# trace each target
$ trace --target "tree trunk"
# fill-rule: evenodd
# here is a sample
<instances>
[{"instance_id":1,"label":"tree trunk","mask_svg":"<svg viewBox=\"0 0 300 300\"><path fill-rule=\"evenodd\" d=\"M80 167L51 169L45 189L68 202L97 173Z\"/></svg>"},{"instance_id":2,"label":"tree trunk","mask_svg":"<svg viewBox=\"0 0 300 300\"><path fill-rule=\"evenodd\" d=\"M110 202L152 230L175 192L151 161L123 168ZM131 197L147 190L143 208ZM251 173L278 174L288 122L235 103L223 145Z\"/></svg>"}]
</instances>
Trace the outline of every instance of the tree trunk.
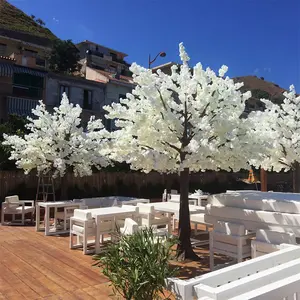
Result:
<instances>
[{"instance_id":1,"label":"tree trunk","mask_svg":"<svg viewBox=\"0 0 300 300\"><path fill-rule=\"evenodd\" d=\"M300 166L299 162L294 162L293 165L293 192L296 193L300 193Z\"/></svg>"},{"instance_id":2,"label":"tree trunk","mask_svg":"<svg viewBox=\"0 0 300 300\"><path fill-rule=\"evenodd\" d=\"M182 260L186 259L199 260L200 258L195 254L191 245L191 240L190 242L191 234L191 230L190 217L188 197L189 189L189 170L190 169L186 168L180 172L180 199L179 222L179 243L177 249L177 255L178 259Z\"/></svg>"}]
</instances>

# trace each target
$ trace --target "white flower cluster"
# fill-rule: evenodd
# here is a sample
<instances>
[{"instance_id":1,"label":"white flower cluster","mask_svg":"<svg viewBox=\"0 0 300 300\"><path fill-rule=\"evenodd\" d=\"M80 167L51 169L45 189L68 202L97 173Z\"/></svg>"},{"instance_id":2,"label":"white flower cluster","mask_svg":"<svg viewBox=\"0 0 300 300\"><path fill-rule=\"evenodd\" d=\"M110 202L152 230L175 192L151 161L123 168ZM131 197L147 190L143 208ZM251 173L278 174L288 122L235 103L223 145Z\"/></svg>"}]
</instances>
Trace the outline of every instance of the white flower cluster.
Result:
<instances>
[{"instance_id":1,"label":"white flower cluster","mask_svg":"<svg viewBox=\"0 0 300 300\"><path fill-rule=\"evenodd\" d=\"M260 136L262 140L268 140L271 146L266 148L263 157L259 160L251 160L252 165L261 166L268 171L272 169L278 172L283 169L287 171L291 168L294 162L300 162L300 112L299 108L300 102L300 96L297 97L294 86L290 86L290 92L286 92L282 95L286 96L281 105L275 104L268 100L262 99L266 106L265 112L253 112L249 115L256 122L256 129L255 129Z\"/></svg>"},{"instance_id":2,"label":"white flower cluster","mask_svg":"<svg viewBox=\"0 0 300 300\"><path fill-rule=\"evenodd\" d=\"M91 175L93 166L100 168L109 165L108 155L110 151L108 133L103 127L101 120L96 120L92 117L88 122L86 132L82 129L80 116L83 110L77 105L70 104L65 92L59 107L54 108L53 113L47 112L45 104L42 102L32 111L36 118L29 118L29 123L26 127L31 131L24 138L14 135L12 136L4 135L4 145L9 145L12 149L10 159L15 160L18 168L22 168L27 173L36 168L39 173L53 172L53 176L63 176L68 168L72 168L75 176L80 176Z\"/></svg>"},{"instance_id":3,"label":"white flower cluster","mask_svg":"<svg viewBox=\"0 0 300 300\"><path fill-rule=\"evenodd\" d=\"M237 171L242 168L248 168L248 159L253 158L258 158L263 148L256 143L257 138L248 127L254 126L253 122L241 118L245 105L245 101L251 97L251 92L243 93L239 90L243 84L237 83L225 76L228 66L222 66L217 76L209 67L205 71L199 62L192 70L188 65L189 58L182 44L179 44L180 57L183 63L180 67L173 66L171 76L159 71L155 73L136 64L132 64L131 68L136 86L132 93L128 93L124 99L103 108L108 112L106 118L115 119L117 130L111 134L114 141L113 159L130 163L132 168L147 172L154 170L161 172L176 172L188 168L192 171L217 170L221 169Z\"/></svg>"}]
</instances>

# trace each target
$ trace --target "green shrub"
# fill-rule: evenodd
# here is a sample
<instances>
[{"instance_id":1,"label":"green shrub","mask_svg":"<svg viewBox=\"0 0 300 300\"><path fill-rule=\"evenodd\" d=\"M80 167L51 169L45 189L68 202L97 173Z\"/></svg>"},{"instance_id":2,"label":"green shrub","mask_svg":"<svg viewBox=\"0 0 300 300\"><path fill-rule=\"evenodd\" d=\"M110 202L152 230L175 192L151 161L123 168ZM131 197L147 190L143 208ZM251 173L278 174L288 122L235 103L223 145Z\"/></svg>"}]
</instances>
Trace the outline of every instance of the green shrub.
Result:
<instances>
[{"instance_id":1,"label":"green shrub","mask_svg":"<svg viewBox=\"0 0 300 300\"><path fill-rule=\"evenodd\" d=\"M103 273L111 282L115 294L119 294L126 299L146 300L159 299L164 294L165 282L166 277L173 277L178 270L170 267L169 262L173 257L172 248L178 241L173 238L168 238L164 241L157 238L151 229L144 229L130 236L120 236L118 242L110 245L105 253L94 257L97 261L96 265L102 268ZM166 296L164 299L168 299Z\"/></svg>"}]
</instances>

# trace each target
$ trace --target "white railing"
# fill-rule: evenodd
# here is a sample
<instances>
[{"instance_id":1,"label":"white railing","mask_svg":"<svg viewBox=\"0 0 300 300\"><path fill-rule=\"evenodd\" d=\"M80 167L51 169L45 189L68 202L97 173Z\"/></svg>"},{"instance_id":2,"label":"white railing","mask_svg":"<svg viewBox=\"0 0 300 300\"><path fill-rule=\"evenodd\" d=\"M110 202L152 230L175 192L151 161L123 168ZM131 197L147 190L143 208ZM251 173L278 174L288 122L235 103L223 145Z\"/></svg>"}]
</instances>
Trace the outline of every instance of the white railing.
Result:
<instances>
[{"instance_id":1,"label":"white railing","mask_svg":"<svg viewBox=\"0 0 300 300\"><path fill-rule=\"evenodd\" d=\"M8 96L7 99L7 113L10 114L14 114L22 116L30 116L32 113L32 109L37 107L36 106L39 104L38 100L35 100L22 98L10 96Z\"/></svg>"},{"instance_id":2,"label":"white railing","mask_svg":"<svg viewBox=\"0 0 300 300\"><path fill-rule=\"evenodd\" d=\"M176 294L177 299L186 300L190 299L207 300L250 300L259 299L263 300L270 299L288 299L299 300L300 286L300 277L299 273L300 265L300 246L282 244L282 249L276 252L269 254L209 273L189 280L171 279L167 280L169 288Z\"/></svg>"}]
</instances>

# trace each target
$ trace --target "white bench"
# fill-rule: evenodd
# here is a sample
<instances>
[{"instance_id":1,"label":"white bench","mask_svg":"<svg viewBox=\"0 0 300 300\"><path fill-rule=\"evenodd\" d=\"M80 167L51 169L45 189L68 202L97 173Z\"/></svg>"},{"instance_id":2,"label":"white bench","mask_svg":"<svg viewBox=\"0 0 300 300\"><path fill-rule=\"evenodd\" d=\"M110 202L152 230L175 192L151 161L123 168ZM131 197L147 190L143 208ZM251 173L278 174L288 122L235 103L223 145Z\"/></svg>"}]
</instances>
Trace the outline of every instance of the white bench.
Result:
<instances>
[{"instance_id":1,"label":"white bench","mask_svg":"<svg viewBox=\"0 0 300 300\"><path fill-rule=\"evenodd\" d=\"M300 246L282 244L280 251L275 252L212 272L187 280L183 280L175 278L167 278L167 287L176 295L176 299L187 300L195 299L208 300L224 300L233 299L237 300L256 299L280 299L284 298L272 298L247 297L245 293L255 292L258 294L266 291L266 287L273 282L277 282L279 288L278 295L284 294L288 296L300 290L299 280L298 285L294 285L292 290L286 290L286 286L290 283L288 279L283 283L281 282L287 277L291 276L291 280L296 280L294 276L298 276L300 264ZM272 293L270 286L268 292ZM276 283L273 288L276 289Z\"/></svg>"},{"instance_id":2,"label":"white bench","mask_svg":"<svg viewBox=\"0 0 300 300\"><path fill-rule=\"evenodd\" d=\"M296 245L296 239L294 234L293 233L289 233L273 231L269 230L260 229L256 231L256 238L251 241L251 257L254 258L269 253L280 250L280 244L292 244Z\"/></svg>"},{"instance_id":3,"label":"white bench","mask_svg":"<svg viewBox=\"0 0 300 300\"><path fill-rule=\"evenodd\" d=\"M205 221L214 225L220 220L230 222L243 224L248 230L256 231L258 229L267 229L277 231L290 232L294 233L296 237L300 237L300 194L284 193L262 192L249 191L245 192L235 191L237 192L231 192L209 196L209 203L206 207L205 216Z\"/></svg>"}]
</instances>

